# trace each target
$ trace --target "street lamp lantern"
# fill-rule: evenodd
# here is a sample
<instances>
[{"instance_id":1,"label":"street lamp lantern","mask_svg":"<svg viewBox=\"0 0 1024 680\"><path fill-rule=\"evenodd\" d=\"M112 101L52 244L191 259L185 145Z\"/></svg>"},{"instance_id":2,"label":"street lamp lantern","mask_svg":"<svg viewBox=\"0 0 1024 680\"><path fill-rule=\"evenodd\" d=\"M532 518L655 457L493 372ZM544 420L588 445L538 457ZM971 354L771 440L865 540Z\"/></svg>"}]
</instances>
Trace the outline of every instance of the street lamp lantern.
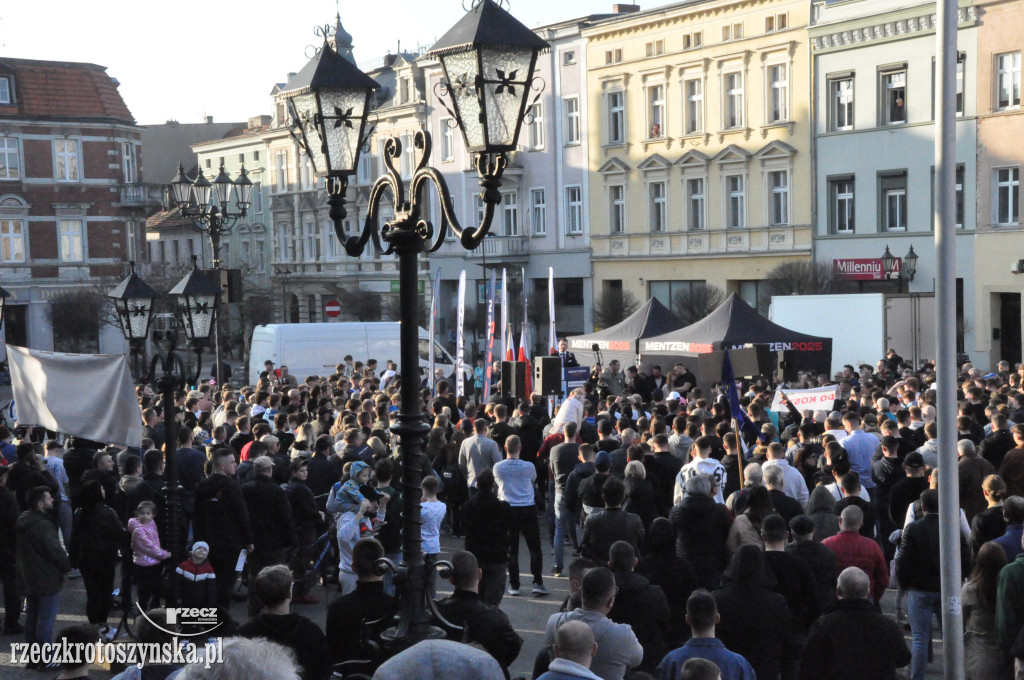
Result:
<instances>
[{"instance_id":1,"label":"street lamp lantern","mask_svg":"<svg viewBox=\"0 0 1024 680\"><path fill-rule=\"evenodd\" d=\"M114 289L107 295L114 303L123 334L130 344L135 346L144 341L148 334L153 312L154 302L158 295L135 271L135 261L131 261L131 273Z\"/></svg>"},{"instance_id":2,"label":"street lamp lantern","mask_svg":"<svg viewBox=\"0 0 1024 680\"><path fill-rule=\"evenodd\" d=\"M310 159L316 176L331 179L346 178L356 173L372 96L379 87L375 81L361 71L350 61L336 52L327 41L328 33L323 31L325 42L315 57L293 78L286 85L282 95L287 101L291 117L291 133Z\"/></svg>"},{"instance_id":3,"label":"street lamp lantern","mask_svg":"<svg viewBox=\"0 0 1024 680\"><path fill-rule=\"evenodd\" d=\"M221 290L219 283L216 279L216 271L201 270L195 267L168 292L177 299L178 312L187 340L195 346L205 346L212 332L216 318L217 304Z\"/></svg>"},{"instance_id":4,"label":"street lamp lantern","mask_svg":"<svg viewBox=\"0 0 1024 680\"><path fill-rule=\"evenodd\" d=\"M210 181L206 179L201 168L199 168L196 180L192 184L193 194L195 202L201 212L204 212L209 204L212 188Z\"/></svg>"},{"instance_id":5,"label":"street lamp lantern","mask_svg":"<svg viewBox=\"0 0 1024 680\"><path fill-rule=\"evenodd\" d=\"M916 272L918 257L914 250L913 245L911 245L908 253L904 256L903 265L903 272L908 280L912 282L916 274Z\"/></svg>"},{"instance_id":6,"label":"street lamp lantern","mask_svg":"<svg viewBox=\"0 0 1024 680\"><path fill-rule=\"evenodd\" d=\"M463 134L467 149L472 153L495 153L515 151L531 90L540 88L542 82L533 78L538 54L549 47L547 43L492 0L476 0L472 9L428 51L428 55L438 57L444 73L444 84L438 95L448 97L452 106L450 110Z\"/></svg>"},{"instance_id":7,"label":"street lamp lantern","mask_svg":"<svg viewBox=\"0 0 1024 680\"><path fill-rule=\"evenodd\" d=\"M219 173L213 182L213 194L222 211L227 209L234 183L225 171L224 165L221 164Z\"/></svg>"},{"instance_id":8,"label":"street lamp lantern","mask_svg":"<svg viewBox=\"0 0 1024 680\"><path fill-rule=\"evenodd\" d=\"M253 187L253 183L248 177L248 173L243 165L240 170L240 174L234 183L237 201L236 206L241 213L246 213L251 204Z\"/></svg>"},{"instance_id":9,"label":"street lamp lantern","mask_svg":"<svg viewBox=\"0 0 1024 680\"><path fill-rule=\"evenodd\" d=\"M177 173L170 183L173 199L174 197L174 207L186 205L191 201L191 194L192 184L186 174L182 164L179 162Z\"/></svg>"},{"instance_id":10,"label":"street lamp lantern","mask_svg":"<svg viewBox=\"0 0 1024 680\"><path fill-rule=\"evenodd\" d=\"M886 279L891 278L891 277L895 270L896 264L896 258L891 253L887 244L882 259L883 268Z\"/></svg>"}]
</instances>

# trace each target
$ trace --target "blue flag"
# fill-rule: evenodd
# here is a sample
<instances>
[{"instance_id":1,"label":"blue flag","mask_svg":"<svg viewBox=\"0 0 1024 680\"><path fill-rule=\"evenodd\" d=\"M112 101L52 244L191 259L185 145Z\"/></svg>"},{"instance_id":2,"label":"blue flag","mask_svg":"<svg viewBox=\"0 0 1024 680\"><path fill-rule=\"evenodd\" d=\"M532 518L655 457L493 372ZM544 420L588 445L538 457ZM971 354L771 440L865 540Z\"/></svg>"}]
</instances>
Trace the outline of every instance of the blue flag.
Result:
<instances>
[{"instance_id":1,"label":"blue flag","mask_svg":"<svg viewBox=\"0 0 1024 680\"><path fill-rule=\"evenodd\" d=\"M726 387L730 405L731 417L737 421L738 428L741 429L745 426L745 417L739 401L738 392L736 387L734 373L728 348L726 348L722 368L722 382Z\"/></svg>"}]
</instances>

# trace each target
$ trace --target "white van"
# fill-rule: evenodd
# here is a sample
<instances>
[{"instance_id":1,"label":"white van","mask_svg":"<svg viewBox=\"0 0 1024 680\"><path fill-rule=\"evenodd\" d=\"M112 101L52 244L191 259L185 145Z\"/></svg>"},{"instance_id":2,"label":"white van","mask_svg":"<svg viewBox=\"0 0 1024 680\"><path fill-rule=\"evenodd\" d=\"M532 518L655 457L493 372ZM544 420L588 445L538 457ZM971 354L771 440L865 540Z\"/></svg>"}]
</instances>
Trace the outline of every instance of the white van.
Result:
<instances>
[{"instance_id":1,"label":"white van","mask_svg":"<svg viewBox=\"0 0 1024 680\"><path fill-rule=\"evenodd\" d=\"M350 355L357 361L378 360L378 371L383 371L389 359L400 365L400 324L396 322L311 323L259 325L253 330L249 358L249 384L255 385L267 359L275 362L275 367L288 366L289 373L301 382L309 375L327 376L333 373L336 365L342 363L345 356ZM435 341L435 364L448 376L453 372L454 361L450 354ZM420 364L426 374L429 370L429 335L427 329L419 328L419 346ZM464 376L471 376L471 367L464 365Z\"/></svg>"}]
</instances>

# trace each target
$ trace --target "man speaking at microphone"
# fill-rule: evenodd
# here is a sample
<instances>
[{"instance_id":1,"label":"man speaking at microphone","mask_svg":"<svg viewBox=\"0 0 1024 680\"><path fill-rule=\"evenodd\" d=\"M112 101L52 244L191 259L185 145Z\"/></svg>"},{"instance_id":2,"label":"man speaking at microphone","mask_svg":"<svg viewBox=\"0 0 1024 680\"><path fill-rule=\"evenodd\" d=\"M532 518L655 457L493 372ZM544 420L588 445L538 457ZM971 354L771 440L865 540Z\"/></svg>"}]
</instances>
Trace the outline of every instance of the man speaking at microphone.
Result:
<instances>
[{"instance_id":1,"label":"man speaking at microphone","mask_svg":"<svg viewBox=\"0 0 1024 680\"><path fill-rule=\"evenodd\" d=\"M551 356L558 356L562 359L562 368L575 367L579 365L574 353L568 351L568 341L563 337L558 344L558 352L552 351Z\"/></svg>"}]
</instances>

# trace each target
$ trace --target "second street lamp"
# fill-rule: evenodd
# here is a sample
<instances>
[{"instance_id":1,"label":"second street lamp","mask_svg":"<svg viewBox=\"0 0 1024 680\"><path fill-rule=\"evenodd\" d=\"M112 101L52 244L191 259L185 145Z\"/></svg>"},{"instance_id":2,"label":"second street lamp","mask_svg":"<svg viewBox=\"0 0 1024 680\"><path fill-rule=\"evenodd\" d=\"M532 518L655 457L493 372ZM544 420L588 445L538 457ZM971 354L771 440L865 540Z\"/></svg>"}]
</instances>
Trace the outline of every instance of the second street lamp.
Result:
<instances>
[{"instance_id":1,"label":"second street lamp","mask_svg":"<svg viewBox=\"0 0 1024 680\"><path fill-rule=\"evenodd\" d=\"M402 144L392 137L383 145L386 174L376 179L370 191L366 219L358 237L344 233L345 193L349 177L355 172L364 142L369 97L377 85L329 46L325 30L322 50L287 84L281 94L288 100L293 119L293 134L327 184L331 218L337 235L349 256L358 257L371 239L380 253L397 255L399 261L400 353L402 372L398 421L391 429L396 436L402 466L403 506L402 560L398 566L385 559L380 567L395 570L402 588L398 624L384 632L382 639L392 653L425 639L443 635L431 622L432 603L427 586L435 577L434 566L426 564L422 550L420 496L424 465L423 440L429 428L420 409L418 331L418 255L439 249L450 227L466 249L476 248L488 233L501 195L499 190L508 152L515 150L531 91L539 93L543 83L533 75L537 54L550 46L491 0L475 0L467 13L427 54L441 59L445 79L436 91L444 106L447 97L478 172L484 211L480 225L464 229L457 220L448 187L441 173L429 166L431 139L428 132L418 131L414 138L415 165L408 189L395 165L401 157ZM422 217L429 185L437 192L442 212L437 227ZM378 226L381 203L389 193L394 202L394 219Z\"/></svg>"},{"instance_id":2,"label":"second street lamp","mask_svg":"<svg viewBox=\"0 0 1024 680\"><path fill-rule=\"evenodd\" d=\"M222 236L231 232L237 220L245 217L252 200L253 185L243 164L237 179L232 182L222 163L219 173L212 183L205 176L202 169L198 168L195 180L189 180L182 164L179 162L178 170L170 185L174 205L183 217L191 220L195 229L207 235L210 240L212 258L211 263L218 285L222 288L220 273L220 244ZM213 327L214 341L215 372L218 383L227 382L222 374L220 331L219 322ZM232 191L235 197L235 211L230 210Z\"/></svg>"}]
</instances>

